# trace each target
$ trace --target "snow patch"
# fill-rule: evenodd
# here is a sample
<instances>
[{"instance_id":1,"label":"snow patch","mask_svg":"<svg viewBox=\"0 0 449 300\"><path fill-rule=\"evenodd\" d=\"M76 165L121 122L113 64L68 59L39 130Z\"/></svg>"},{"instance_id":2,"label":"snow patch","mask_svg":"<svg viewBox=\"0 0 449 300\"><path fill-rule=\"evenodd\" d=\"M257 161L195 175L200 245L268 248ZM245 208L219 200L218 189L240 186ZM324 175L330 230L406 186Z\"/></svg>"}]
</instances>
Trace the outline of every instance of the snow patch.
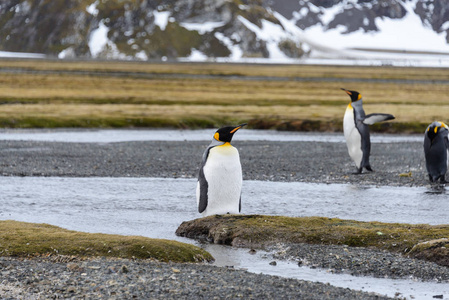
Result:
<instances>
[{"instance_id":1,"label":"snow patch","mask_svg":"<svg viewBox=\"0 0 449 300\"><path fill-rule=\"evenodd\" d=\"M107 44L109 40L107 35L109 31L109 28L105 25L103 20L99 23L99 28L93 31L92 31L90 39L88 43L88 44L92 57L97 57Z\"/></svg>"},{"instance_id":2,"label":"snow patch","mask_svg":"<svg viewBox=\"0 0 449 300\"><path fill-rule=\"evenodd\" d=\"M5 58L44 58L47 56L44 54L34 53L16 52L0 51L0 57Z\"/></svg>"},{"instance_id":3,"label":"snow patch","mask_svg":"<svg viewBox=\"0 0 449 300\"><path fill-rule=\"evenodd\" d=\"M196 49L192 49L191 52L190 56L188 58L189 61L199 62L206 61L209 59L205 54L200 51Z\"/></svg>"},{"instance_id":4,"label":"snow patch","mask_svg":"<svg viewBox=\"0 0 449 300\"><path fill-rule=\"evenodd\" d=\"M170 12L168 11L161 11L163 12L154 11L153 14L155 19L154 23L158 26L159 26L162 31L164 31L168 23L170 15Z\"/></svg>"},{"instance_id":5,"label":"snow patch","mask_svg":"<svg viewBox=\"0 0 449 300\"><path fill-rule=\"evenodd\" d=\"M136 58L144 61L148 60L148 57L146 53L145 54L145 50L144 52L143 50L135 54L135 56Z\"/></svg>"},{"instance_id":6,"label":"snow patch","mask_svg":"<svg viewBox=\"0 0 449 300\"><path fill-rule=\"evenodd\" d=\"M195 23L191 23L183 22L179 24L186 29L192 31L196 31L201 34L208 33L206 32L211 32L217 28L223 26L227 23L223 22L215 22Z\"/></svg>"},{"instance_id":7,"label":"snow patch","mask_svg":"<svg viewBox=\"0 0 449 300\"><path fill-rule=\"evenodd\" d=\"M280 50L278 45L281 40L285 39L290 38L289 34L285 32L282 26L273 23L266 20L261 20L262 28L260 28L243 17L239 15L238 20L241 22L250 30L255 33L258 39L263 40L267 43L267 49L269 52L269 57L275 59L288 59L286 55Z\"/></svg>"},{"instance_id":8,"label":"snow patch","mask_svg":"<svg viewBox=\"0 0 449 300\"><path fill-rule=\"evenodd\" d=\"M242 58L243 54L243 52L239 46L234 44L232 40L224 35L223 33L217 32L213 35L220 41L230 50L231 54L227 60L237 61Z\"/></svg>"},{"instance_id":9,"label":"snow patch","mask_svg":"<svg viewBox=\"0 0 449 300\"><path fill-rule=\"evenodd\" d=\"M94 16L97 16L99 12L99 10L97 8L98 2L99 4L98 0L91 4L92 5L87 6L86 11L90 14Z\"/></svg>"},{"instance_id":10,"label":"snow patch","mask_svg":"<svg viewBox=\"0 0 449 300\"><path fill-rule=\"evenodd\" d=\"M431 61L435 64L447 65L449 61L449 55L436 55L428 52L449 53L449 47L445 39L445 32L438 33L423 25L419 16L415 14L413 9L417 1L403 3L403 7L408 11L402 19L376 18L375 23L379 30L375 32L366 32L362 29L346 34L342 34L347 28L343 26L328 30L325 26L318 24L302 31L301 41L310 45L312 50L311 54L312 58L338 58L378 60L382 64L390 64L394 65L398 62L402 65L426 64ZM324 10L323 20L325 24L330 21L330 17L343 7L338 5L334 7Z\"/></svg>"}]
</instances>

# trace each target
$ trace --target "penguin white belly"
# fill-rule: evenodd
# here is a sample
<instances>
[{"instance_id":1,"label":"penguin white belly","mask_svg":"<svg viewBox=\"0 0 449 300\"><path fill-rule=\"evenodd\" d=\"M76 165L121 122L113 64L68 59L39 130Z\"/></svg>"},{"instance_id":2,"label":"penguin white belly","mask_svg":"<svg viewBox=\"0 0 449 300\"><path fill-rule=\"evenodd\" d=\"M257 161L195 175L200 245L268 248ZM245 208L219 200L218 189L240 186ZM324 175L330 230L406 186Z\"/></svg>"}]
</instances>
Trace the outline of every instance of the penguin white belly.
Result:
<instances>
[{"instance_id":1,"label":"penguin white belly","mask_svg":"<svg viewBox=\"0 0 449 300\"><path fill-rule=\"evenodd\" d=\"M238 150L229 144L215 147L211 149L206 163L203 169L206 180L208 184L208 197L207 206L203 214L205 216L217 214L226 214L228 213L235 214L239 213L239 208L242 184L242 172Z\"/></svg>"},{"instance_id":2,"label":"penguin white belly","mask_svg":"<svg viewBox=\"0 0 449 300\"><path fill-rule=\"evenodd\" d=\"M346 141L347 146L349 155L356 165L357 168L360 168L363 156L361 144L361 136L355 125L354 114L352 106L348 105L344 117L343 124L344 134Z\"/></svg>"}]
</instances>

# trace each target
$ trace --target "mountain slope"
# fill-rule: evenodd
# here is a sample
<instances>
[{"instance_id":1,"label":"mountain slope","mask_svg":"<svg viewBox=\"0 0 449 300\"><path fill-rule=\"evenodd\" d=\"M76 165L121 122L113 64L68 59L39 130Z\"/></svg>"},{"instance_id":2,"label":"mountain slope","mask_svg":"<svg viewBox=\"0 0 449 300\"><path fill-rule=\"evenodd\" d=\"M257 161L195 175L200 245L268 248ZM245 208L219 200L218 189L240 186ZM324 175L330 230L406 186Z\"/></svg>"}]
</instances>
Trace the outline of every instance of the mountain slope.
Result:
<instances>
[{"instance_id":1,"label":"mountain slope","mask_svg":"<svg viewBox=\"0 0 449 300\"><path fill-rule=\"evenodd\" d=\"M0 51L7 51L41 53L62 58L73 58L156 59L187 58L193 60L202 60L220 58L235 61L245 58L268 58L272 60L284 60L311 57L362 58L378 57L399 58L406 52L415 55L425 52L449 53L449 2L445 0L342 0L314 0L310 1L286 0L281 1L269 0L204 0L177 1L159 0L155 1L115 0L102 1L96 0L76 0L72 1L58 0L3 0L0 5L0 37L4 37L0 42Z\"/></svg>"}]
</instances>

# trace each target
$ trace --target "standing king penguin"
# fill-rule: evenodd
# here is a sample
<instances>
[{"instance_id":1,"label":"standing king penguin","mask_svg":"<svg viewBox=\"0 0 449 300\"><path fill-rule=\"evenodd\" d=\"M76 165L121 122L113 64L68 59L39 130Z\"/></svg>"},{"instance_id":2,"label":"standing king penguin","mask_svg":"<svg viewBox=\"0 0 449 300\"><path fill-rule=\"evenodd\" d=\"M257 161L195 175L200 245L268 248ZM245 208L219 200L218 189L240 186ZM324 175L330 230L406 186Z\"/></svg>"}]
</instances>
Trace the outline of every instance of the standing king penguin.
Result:
<instances>
[{"instance_id":1,"label":"standing king penguin","mask_svg":"<svg viewBox=\"0 0 449 300\"><path fill-rule=\"evenodd\" d=\"M430 182L437 182L439 179L441 183L446 183L445 176L447 171L448 163L448 152L449 146L448 137L449 129L447 125L442 122L435 121L426 128L424 139L424 150L426 163L426 167L428 174Z\"/></svg>"},{"instance_id":2,"label":"standing king penguin","mask_svg":"<svg viewBox=\"0 0 449 300\"><path fill-rule=\"evenodd\" d=\"M199 212L206 216L217 214L236 214L240 212L241 206L242 170L238 150L230 144L234 133L247 124L242 124L237 126L229 126L223 127L217 130L214 135L211 143L203 154L202 164L199 173L196 195Z\"/></svg>"},{"instance_id":3,"label":"standing king penguin","mask_svg":"<svg viewBox=\"0 0 449 300\"><path fill-rule=\"evenodd\" d=\"M363 168L369 171L373 171L370 165L369 159L371 146L370 139L370 134L368 125L371 125L378 122L394 119L394 116L390 114L375 113L366 115L364 110L362 101L363 101L361 94L356 91L347 90L342 88L350 97L351 101L347 107L344 115L343 124L344 134L346 141L349 154L356 166L357 170L356 174L362 173Z\"/></svg>"}]
</instances>

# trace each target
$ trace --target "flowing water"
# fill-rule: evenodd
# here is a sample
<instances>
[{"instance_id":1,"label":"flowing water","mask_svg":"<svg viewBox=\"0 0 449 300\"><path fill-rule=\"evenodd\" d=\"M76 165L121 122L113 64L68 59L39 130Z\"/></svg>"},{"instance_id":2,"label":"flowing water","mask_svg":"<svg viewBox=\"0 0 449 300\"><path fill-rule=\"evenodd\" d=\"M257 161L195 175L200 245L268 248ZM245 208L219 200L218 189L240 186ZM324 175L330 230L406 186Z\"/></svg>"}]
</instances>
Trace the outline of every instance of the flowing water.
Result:
<instances>
[{"instance_id":1,"label":"flowing water","mask_svg":"<svg viewBox=\"0 0 449 300\"><path fill-rule=\"evenodd\" d=\"M27 140L40 141L63 142L102 143L116 142L139 141L209 141L216 129L192 130L169 130L165 129L157 130L70 130L64 129L38 130L30 129L26 130L22 129L10 129L6 130L0 130L0 140ZM304 133L269 130L250 130L246 129L238 132L232 140L263 141L277 141L281 142L294 141L309 141L343 143L346 141L341 133ZM423 135L408 135L372 134L371 141L376 143L423 142Z\"/></svg>"},{"instance_id":2,"label":"flowing water","mask_svg":"<svg viewBox=\"0 0 449 300\"><path fill-rule=\"evenodd\" d=\"M196 210L196 203L194 198L196 179L124 178L0 177L1 194L0 199L1 210L0 219L52 224L79 231L143 236L170 239L196 244L193 240L175 236L175 231L182 222L200 217ZM287 183L279 182L244 181L244 188L242 213L294 216L322 216L365 221L372 221L438 224L449 224L447 195L422 188L388 187L373 187L338 184ZM416 299L424 299L433 295L449 295L449 286L430 282L422 283L411 280L396 280L365 277L356 277L344 274L332 274L323 270L299 267L295 263L278 261L277 266L270 266L270 255L260 250L257 255L248 254L248 250L216 245L200 245L210 252L216 259L215 264L219 266L230 265L253 272L315 281L328 282L334 285L375 292L392 296L398 293L404 296L412 296Z\"/></svg>"},{"instance_id":3,"label":"flowing water","mask_svg":"<svg viewBox=\"0 0 449 300\"><path fill-rule=\"evenodd\" d=\"M383 294L393 297L397 294L410 299L431 299L435 295L443 295L443 299L449 299L449 285L430 282L419 282L412 280L398 280L351 276L346 274L332 274L325 270L313 269L290 262L278 261L276 266L271 266L269 253L258 251L256 255L249 254L247 249L237 249L223 245L200 244L192 240L176 236L175 231L182 222L201 217L196 210L195 193L196 179L122 178L0 177L0 219L52 224L73 230L171 239L198 245L210 252L216 259L215 266L232 266L253 272L314 281L327 282L333 285ZM319 216L368 221L438 224L449 224L449 202L444 188L440 189L401 187L379 187L339 184L321 184L290 182L243 181L242 213L293 216ZM215 130L84 130L80 131L64 130L0 130L0 140L28 140L58 142L75 142L98 143L162 140L169 141L196 140L209 140ZM236 138L240 140L293 141L314 141L344 143L342 134L311 134L270 131L242 130ZM422 142L422 136L375 135L371 138L374 143Z\"/></svg>"}]
</instances>

